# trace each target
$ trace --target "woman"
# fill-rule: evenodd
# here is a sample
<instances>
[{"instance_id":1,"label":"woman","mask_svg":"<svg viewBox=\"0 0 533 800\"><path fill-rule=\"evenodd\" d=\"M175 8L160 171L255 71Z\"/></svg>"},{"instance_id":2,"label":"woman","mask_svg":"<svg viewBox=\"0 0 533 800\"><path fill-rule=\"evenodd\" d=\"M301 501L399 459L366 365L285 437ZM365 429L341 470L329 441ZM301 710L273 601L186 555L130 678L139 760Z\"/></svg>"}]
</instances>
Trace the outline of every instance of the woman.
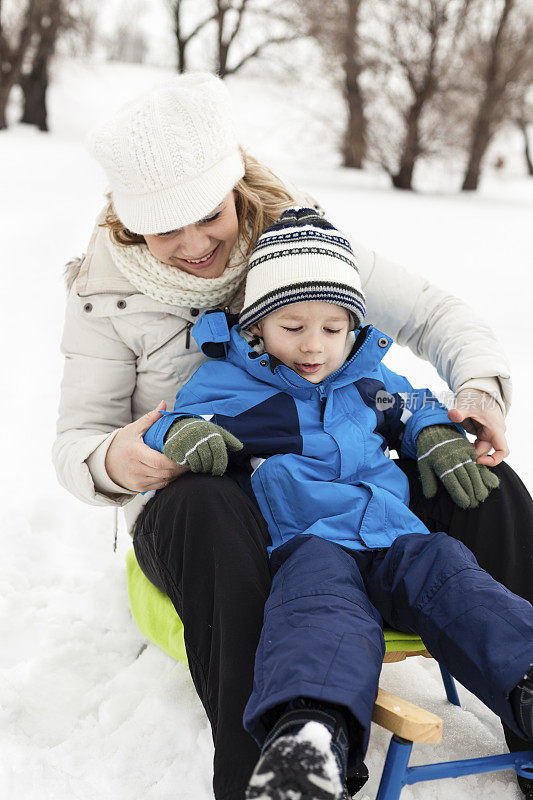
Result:
<instances>
[{"instance_id":1,"label":"woman","mask_svg":"<svg viewBox=\"0 0 533 800\"><path fill-rule=\"evenodd\" d=\"M144 445L141 437L174 395L203 359L189 332L201 311L217 305L240 310L247 256L259 235L287 207L304 200L238 147L232 129L226 88L214 75L192 74L174 78L123 109L93 134L89 147L106 170L111 186L110 201L94 233L85 259L69 272L70 289L62 347L66 357L54 459L60 482L79 498L90 504L124 506L138 560L147 577L170 597L184 623L191 676L211 723L215 745L214 786L216 800L241 800L258 755L257 747L242 727L242 713L251 689L254 657L270 582L265 525L254 504L230 479L187 474L168 459ZM527 519L533 520L530 498L518 478L502 461L507 454L503 413L510 401L508 364L492 334L463 303L355 244L370 322L432 362L457 395L454 422L470 418L478 430L477 450L480 462L495 467L502 487L478 508L460 512L442 492L429 502L421 494L414 464L401 464L410 477L413 508L431 530L446 530L469 545L484 568L523 597L533 585ZM510 567L508 552L522 553ZM161 490L152 498L139 492Z\"/></svg>"}]
</instances>

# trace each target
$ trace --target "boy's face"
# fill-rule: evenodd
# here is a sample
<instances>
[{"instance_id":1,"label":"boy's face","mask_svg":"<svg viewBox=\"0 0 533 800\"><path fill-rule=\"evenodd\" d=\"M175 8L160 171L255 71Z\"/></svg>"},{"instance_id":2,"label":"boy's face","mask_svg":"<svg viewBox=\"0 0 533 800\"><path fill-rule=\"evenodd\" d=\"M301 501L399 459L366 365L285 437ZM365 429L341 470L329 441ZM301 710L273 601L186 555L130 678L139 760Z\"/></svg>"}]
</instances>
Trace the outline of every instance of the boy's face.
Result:
<instances>
[{"instance_id":1,"label":"boy's face","mask_svg":"<svg viewBox=\"0 0 533 800\"><path fill-rule=\"evenodd\" d=\"M251 332L260 336L264 342L265 350L279 359L287 366L312 383L318 384L340 367L343 363L346 338L350 328L349 314L345 309L326 302L309 301L291 304L271 313L250 328Z\"/></svg>"}]
</instances>

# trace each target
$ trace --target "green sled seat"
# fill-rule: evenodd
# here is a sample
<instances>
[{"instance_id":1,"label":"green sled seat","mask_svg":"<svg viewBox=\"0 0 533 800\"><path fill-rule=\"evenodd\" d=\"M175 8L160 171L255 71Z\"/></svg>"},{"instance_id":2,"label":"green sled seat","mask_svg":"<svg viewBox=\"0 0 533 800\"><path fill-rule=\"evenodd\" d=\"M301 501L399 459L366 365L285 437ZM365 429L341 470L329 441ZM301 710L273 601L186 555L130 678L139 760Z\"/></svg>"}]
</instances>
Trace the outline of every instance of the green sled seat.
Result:
<instances>
[{"instance_id":1,"label":"green sled seat","mask_svg":"<svg viewBox=\"0 0 533 800\"><path fill-rule=\"evenodd\" d=\"M154 586L146 577L139 566L133 548L126 555L128 593L133 616L140 631L149 641L155 644L176 660L187 663L184 639L184 630L183 625L169 597ZM397 661L409 655L419 655L427 652L420 638L416 635L385 629L386 654L385 661Z\"/></svg>"},{"instance_id":2,"label":"green sled seat","mask_svg":"<svg viewBox=\"0 0 533 800\"><path fill-rule=\"evenodd\" d=\"M127 584L131 610L135 621L142 634L150 641L158 646L174 659L187 663L187 659L184 641L184 630L183 625L169 597L162 592L149 581L140 568L135 555L133 547L126 553Z\"/></svg>"}]
</instances>

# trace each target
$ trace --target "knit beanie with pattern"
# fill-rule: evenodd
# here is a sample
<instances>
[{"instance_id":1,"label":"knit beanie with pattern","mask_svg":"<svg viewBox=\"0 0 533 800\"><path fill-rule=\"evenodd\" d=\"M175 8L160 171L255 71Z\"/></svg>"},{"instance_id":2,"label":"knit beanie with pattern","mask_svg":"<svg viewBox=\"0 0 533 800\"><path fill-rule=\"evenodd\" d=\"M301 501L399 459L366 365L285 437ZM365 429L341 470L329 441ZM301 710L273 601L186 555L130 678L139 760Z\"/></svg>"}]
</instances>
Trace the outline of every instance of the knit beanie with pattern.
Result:
<instances>
[{"instance_id":1,"label":"knit beanie with pattern","mask_svg":"<svg viewBox=\"0 0 533 800\"><path fill-rule=\"evenodd\" d=\"M246 329L270 313L284 306L297 302L316 301L328 302L347 309L354 318L356 328L362 324L366 311L357 262L349 241L328 221L311 208L296 207L286 210L259 238L250 257L245 293L244 305L239 318L240 328Z\"/></svg>"},{"instance_id":2,"label":"knit beanie with pattern","mask_svg":"<svg viewBox=\"0 0 533 800\"><path fill-rule=\"evenodd\" d=\"M138 234L154 234L168 232L201 220L214 210L244 175L244 165L232 124L229 94L222 80L209 73L190 73L174 77L155 87L146 94L122 107L109 119L90 133L86 142L88 148L105 170L110 184L113 204L119 219L131 231Z\"/></svg>"}]
</instances>

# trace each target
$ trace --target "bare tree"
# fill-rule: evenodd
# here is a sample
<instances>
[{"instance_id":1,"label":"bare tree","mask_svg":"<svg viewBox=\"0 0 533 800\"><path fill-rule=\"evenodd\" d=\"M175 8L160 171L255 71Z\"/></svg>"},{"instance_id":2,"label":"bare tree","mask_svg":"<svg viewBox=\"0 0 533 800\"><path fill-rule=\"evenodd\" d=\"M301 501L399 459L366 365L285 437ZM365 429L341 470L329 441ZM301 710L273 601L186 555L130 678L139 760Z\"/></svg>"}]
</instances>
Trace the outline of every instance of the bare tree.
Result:
<instances>
[{"instance_id":1,"label":"bare tree","mask_svg":"<svg viewBox=\"0 0 533 800\"><path fill-rule=\"evenodd\" d=\"M221 77L225 77L230 72L228 68L228 58L233 44L245 19L246 8L250 0L236 0L241 3L238 6L229 0L215 0L215 15L217 30L217 72ZM230 16L234 16L234 22L231 27L226 21ZM250 56L245 59L250 60Z\"/></svg>"},{"instance_id":2,"label":"bare tree","mask_svg":"<svg viewBox=\"0 0 533 800\"><path fill-rule=\"evenodd\" d=\"M405 51L394 48L397 62L404 72L412 94L412 100L406 110L405 119L405 135L401 152L398 171L391 176L394 186L401 189L411 189L415 163L422 151L420 131L420 123L425 106L437 91L439 76L437 52L443 29L447 21L446 3L442 4L432 0L424 11L403 0L398 4L406 20L410 22L413 18L421 33L427 33L427 45L418 65L413 64ZM391 41L396 44L398 40L392 34Z\"/></svg>"},{"instance_id":3,"label":"bare tree","mask_svg":"<svg viewBox=\"0 0 533 800\"><path fill-rule=\"evenodd\" d=\"M321 0L298 0L297 9L307 25L307 35L314 39L323 51L335 80L343 94L346 111L346 120L341 143L343 165L347 167L362 168L366 152L366 130L367 122L364 109L365 99L361 83L361 76L370 66L366 58L359 28L361 19L368 7L364 0L330 0L326 3Z\"/></svg>"},{"instance_id":4,"label":"bare tree","mask_svg":"<svg viewBox=\"0 0 533 800\"><path fill-rule=\"evenodd\" d=\"M472 126L468 154L468 161L462 185L462 191L472 191L478 187L483 159L490 143L498 129L509 116L509 109L515 100L516 92L520 92L533 81L533 16L530 6L523 5L515 0L503 0L493 28L487 38L479 37L477 52L484 54L484 62L481 67L480 88L480 99Z\"/></svg>"},{"instance_id":5,"label":"bare tree","mask_svg":"<svg viewBox=\"0 0 533 800\"><path fill-rule=\"evenodd\" d=\"M458 67L459 47L462 28L470 6L469 0L392 0L385 5L384 23L386 30L385 44L377 37L374 46L377 56L381 50L384 78L380 86L381 94L378 103L388 100L395 110L395 118L403 130L401 139L384 133L384 141L373 146L381 164L389 173L394 186L401 189L412 189L414 170L419 157L434 154L444 147L446 122L443 118L445 104L442 100L451 89ZM391 123L385 119L380 119L381 129ZM391 144L395 152L391 152Z\"/></svg>"},{"instance_id":6,"label":"bare tree","mask_svg":"<svg viewBox=\"0 0 533 800\"><path fill-rule=\"evenodd\" d=\"M257 0L214 0L215 6L215 17L217 29L217 56L216 71L222 77L234 74L241 70L245 64L261 55L266 47L293 42L306 34L298 28L294 19L283 13L283 3L279 0L268 5L262 4ZM238 35L243 31L245 20L252 15L258 20L262 20L265 34L259 42L230 65L230 53L234 51ZM285 29L283 33L275 33L273 30L281 25Z\"/></svg>"},{"instance_id":7,"label":"bare tree","mask_svg":"<svg viewBox=\"0 0 533 800\"><path fill-rule=\"evenodd\" d=\"M341 66L341 86L346 105L346 125L342 143L343 165L360 168L367 157L379 163L388 171L394 184L400 188L411 188L415 165L420 156L433 153L444 147L444 129L449 127L444 119L439 128L437 111L444 108L443 97L450 90L459 57L457 43L461 36L462 25L472 3L482 0L383 0L378 4L363 0L330 0L326 5L320 0L300 0L300 7L310 21L310 31L332 60ZM372 128L372 138L368 134L369 124Z\"/></svg>"},{"instance_id":8,"label":"bare tree","mask_svg":"<svg viewBox=\"0 0 533 800\"><path fill-rule=\"evenodd\" d=\"M36 29L39 4L41 0L28 0L27 6L20 15L18 23L19 32L7 30L3 18L0 16L0 67L1 71L0 94L0 129L6 128L6 108L12 88L19 82L24 62L33 40ZM0 2L0 15L2 11Z\"/></svg>"},{"instance_id":9,"label":"bare tree","mask_svg":"<svg viewBox=\"0 0 533 800\"><path fill-rule=\"evenodd\" d=\"M183 15L185 0L169 0L169 4L173 19L174 33L176 42L177 64L178 73L183 73L188 68L187 57L187 48L191 41L211 22L215 20L215 12L206 15L201 19L185 34L183 28Z\"/></svg>"},{"instance_id":10,"label":"bare tree","mask_svg":"<svg viewBox=\"0 0 533 800\"><path fill-rule=\"evenodd\" d=\"M285 4L280 0L268 3L263 0L209 0L209 5L202 4L203 14L185 34L184 15L187 0L170 0L177 51L178 71L182 72L189 67L187 55L188 46L206 27L212 27L215 35L213 62L213 69L222 77L236 73L248 62L259 57L265 48L271 45L291 42L305 34L298 28L297 21L283 10ZM250 34L253 29L256 35L259 29L262 33L257 41L242 52L246 33ZM254 19L254 26L245 24Z\"/></svg>"}]
</instances>

